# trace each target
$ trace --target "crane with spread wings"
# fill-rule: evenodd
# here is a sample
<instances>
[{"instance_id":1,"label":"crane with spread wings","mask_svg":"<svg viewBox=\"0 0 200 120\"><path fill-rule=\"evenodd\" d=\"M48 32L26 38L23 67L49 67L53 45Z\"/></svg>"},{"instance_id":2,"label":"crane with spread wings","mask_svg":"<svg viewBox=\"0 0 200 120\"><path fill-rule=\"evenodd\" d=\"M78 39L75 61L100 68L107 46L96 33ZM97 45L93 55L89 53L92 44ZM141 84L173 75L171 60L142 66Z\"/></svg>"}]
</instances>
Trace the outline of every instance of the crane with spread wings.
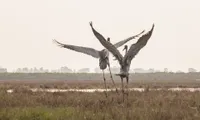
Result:
<instances>
[{"instance_id":1,"label":"crane with spread wings","mask_svg":"<svg viewBox=\"0 0 200 120\"><path fill-rule=\"evenodd\" d=\"M120 73L115 75L117 75L120 76L122 84L123 101L124 99L124 90L123 79L126 78L126 82L127 82L126 88L128 89L129 75L129 71L132 59L136 56L141 49L146 45L151 36L154 29L154 23L152 26L151 30L145 34L141 36L135 44L132 44L129 50L127 50L128 48L129 47L125 46L126 53L123 57L122 55L115 46L111 43L105 40L105 38L99 33L95 30L92 24L92 22L90 22L91 27L93 32L96 37L100 42L107 50L113 54L118 61L120 65Z\"/></svg>"},{"instance_id":2,"label":"crane with spread wings","mask_svg":"<svg viewBox=\"0 0 200 120\"><path fill-rule=\"evenodd\" d=\"M78 52L86 54L99 59L99 66L103 73L103 77L106 91L107 91L106 82L104 71L107 67L108 66L110 74L110 77L116 89L116 91L118 91L117 89L114 81L112 75L110 68L109 55L109 51L106 49L101 50L97 50L92 48L87 47L77 46L73 45L65 44L59 42L54 39L53 41L60 46L60 47L65 48ZM143 31L136 35L132 36L128 38L118 42L113 45L117 48L123 45L129 41L137 37L139 37L139 35L141 35L144 31L143 29ZM107 41L110 42L110 38L108 38ZM106 95L107 97L107 94Z\"/></svg>"}]
</instances>

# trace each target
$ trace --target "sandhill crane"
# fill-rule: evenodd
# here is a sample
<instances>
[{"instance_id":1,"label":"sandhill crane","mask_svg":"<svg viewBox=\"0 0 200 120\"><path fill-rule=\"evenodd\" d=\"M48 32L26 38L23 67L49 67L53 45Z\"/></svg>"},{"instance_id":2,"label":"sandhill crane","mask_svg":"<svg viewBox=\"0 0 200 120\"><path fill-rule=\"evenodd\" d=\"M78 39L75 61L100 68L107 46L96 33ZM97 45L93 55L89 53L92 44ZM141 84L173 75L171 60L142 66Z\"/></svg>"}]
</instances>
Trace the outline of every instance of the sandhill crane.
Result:
<instances>
[{"instance_id":1,"label":"sandhill crane","mask_svg":"<svg viewBox=\"0 0 200 120\"><path fill-rule=\"evenodd\" d=\"M104 71L107 67L108 64L111 79L116 89L117 92L117 89L114 81L112 75L110 68L109 57L109 51L106 49L101 50L101 51L86 47L78 46L73 45L65 44L59 42L54 39L53 41L59 45L60 46L64 48L65 48L76 51L76 52L80 52L91 56L95 58L98 58L99 60L99 66L103 73L103 77L106 91L107 91L106 83L105 74L104 76ZM142 32L136 35L130 37L126 39L116 43L116 44L113 45L117 48L121 46L131 40L137 37L143 33L145 31L143 30ZM108 38L107 41L110 42L110 38Z\"/></svg>"},{"instance_id":2,"label":"sandhill crane","mask_svg":"<svg viewBox=\"0 0 200 120\"><path fill-rule=\"evenodd\" d=\"M91 26L93 32L96 37L104 47L112 53L118 61L120 65L120 73L115 75L117 75L120 76L122 84L123 101L124 99L124 90L123 79L126 78L126 82L127 82L126 88L128 89L129 75L129 71L132 59L136 56L141 49L146 45L152 34L154 28L154 24L153 23L151 30L145 34L140 37L136 43L131 45L130 49L127 51L128 48L127 45L125 46L124 50L126 50L126 52L124 56L122 56L115 46L111 43L106 41L104 37L94 29L92 25Z\"/></svg>"}]
</instances>

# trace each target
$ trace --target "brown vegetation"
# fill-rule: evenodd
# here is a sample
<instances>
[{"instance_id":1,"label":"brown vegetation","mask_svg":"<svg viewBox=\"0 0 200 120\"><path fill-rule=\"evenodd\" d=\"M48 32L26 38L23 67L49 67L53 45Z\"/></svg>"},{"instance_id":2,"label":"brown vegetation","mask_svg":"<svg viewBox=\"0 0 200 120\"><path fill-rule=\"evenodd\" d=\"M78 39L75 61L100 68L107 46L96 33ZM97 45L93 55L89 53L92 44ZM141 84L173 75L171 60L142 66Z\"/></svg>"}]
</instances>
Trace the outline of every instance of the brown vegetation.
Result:
<instances>
[{"instance_id":1,"label":"brown vegetation","mask_svg":"<svg viewBox=\"0 0 200 120\"><path fill-rule=\"evenodd\" d=\"M74 92L58 93L36 92L32 92L27 88L97 88L104 88L103 81L101 80L74 80L46 80L0 80L0 120L56 120L66 120L70 119L77 120L132 120L132 119L139 120L183 120L181 119L190 120L200 120L200 92L190 92L184 91L180 92L164 91L148 91L149 88L156 87L200 87L200 81L191 80L187 80L183 79L175 80L144 80L137 80L131 79L132 81L129 87L144 87L146 88L145 92L130 92L129 94L128 101L122 102L122 97L120 93L119 97L115 92L108 92L108 98L105 97L104 93L82 93ZM6 89L15 89L15 92L11 93L7 93ZM112 87L111 80L108 86ZM120 88L120 81L118 81L118 85Z\"/></svg>"},{"instance_id":2,"label":"brown vegetation","mask_svg":"<svg viewBox=\"0 0 200 120\"><path fill-rule=\"evenodd\" d=\"M46 119L50 120L57 119L63 120L68 119L83 120L81 119L94 120L100 120L104 119L109 120L125 120L129 119L144 120L172 120L183 119L190 120L188 119L199 120L200 118L200 93L198 92L190 93L192 92L176 92L164 91L130 92L129 94L128 101L122 102L122 96L117 96L117 94L113 92L109 92L107 100L105 97L104 93L79 93L75 92L59 93L51 93L39 92L33 93L24 89L19 89L13 93L0 92L0 119L8 120L11 119L33 119L42 120Z\"/></svg>"}]
</instances>

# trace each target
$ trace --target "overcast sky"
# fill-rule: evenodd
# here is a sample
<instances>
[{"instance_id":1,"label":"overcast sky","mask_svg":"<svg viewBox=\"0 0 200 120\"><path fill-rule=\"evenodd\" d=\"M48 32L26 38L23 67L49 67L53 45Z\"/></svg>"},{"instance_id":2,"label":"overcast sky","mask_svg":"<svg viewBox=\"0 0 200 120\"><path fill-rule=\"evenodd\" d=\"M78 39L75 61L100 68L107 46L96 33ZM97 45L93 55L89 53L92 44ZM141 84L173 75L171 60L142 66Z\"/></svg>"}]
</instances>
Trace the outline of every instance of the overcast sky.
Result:
<instances>
[{"instance_id":1,"label":"overcast sky","mask_svg":"<svg viewBox=\"0 0 200 120\"><path fill-rule=\"evenodd\" d=\"M112 43L117 42L144 30L149 31L153 23L155 23L155 28L151 38L147 44L132 61L131 69L136 68L149 68L162 69L166 67L174 71L179 70L186 71L188 67L193 67L200 70L199 61L200 63L200 13L199 0L168 0L164 1L158 0L121 0L120 2L116 0L35 0L0 0L0 66L5 67L10 71L19 67L42 67L50 69L55 69L64 66L68 66L69 68L78 69L88 67L92 69L98 66L98 60L90 56L62 48L60 48L53 43L51 39L56 39L62 43L71 44L94 48L98 50L104 49L103 47L93 34L89 25L89 21L93 21L93 24L97 31L98 31L106 37L110 37ZM111 61L111 66L119 66L117 62ZM129 46L137 40L137 39L128 43Z\"/></svg>"}]
</instances>

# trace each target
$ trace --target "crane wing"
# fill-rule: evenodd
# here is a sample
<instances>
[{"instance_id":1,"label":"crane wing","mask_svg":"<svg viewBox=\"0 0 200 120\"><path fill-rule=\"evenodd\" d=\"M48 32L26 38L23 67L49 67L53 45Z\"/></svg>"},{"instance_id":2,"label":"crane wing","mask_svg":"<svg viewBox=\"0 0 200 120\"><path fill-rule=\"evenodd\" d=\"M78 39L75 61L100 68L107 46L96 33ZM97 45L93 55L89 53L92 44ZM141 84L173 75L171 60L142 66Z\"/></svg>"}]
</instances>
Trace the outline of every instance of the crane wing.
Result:
<instances>
[{"instance_id":1,"label":"crane wing","mask_svg":"<svg viewBox=\"0 0 200 120\"><path fill-rule=\"evenodd\" d=\"M154 27L154 23L150 31L139 38L137 42L134 44L133 43L125 56L124 55L124 60L128 62L129 64L131 61L135 56L136 55L137 55L140 50L146 45L152 34Z\"/></svg>"},{"instance_id":2,"label":"crane wing","mask_svg":"<svg viewBox=\"0 0 200 120\"><path fill-rule=\"evenodd\" d=\"M144 33L145 30L143 30L143 31L136 35L130 37L124 40L118 42L113 45L117 48L120 47L129 41L137 37L143 33Z\"/></svg>"},{"instance_id":3,"label":"crane wing","mask_svg":"<svg viewBox=\"0 0 200 120\"><path fill-rule=\"evenodd\" d=\"M95 36L106 49L114 55L121 65L123 57L114 45L109 42L99 33L93 28L92 23L90 23L90 25Z\"/></svg>"},{"instance_id":4,"label":"crane wing","mask_svg":"<svg viewBox=\"0 0 200 120\"><path fill-rule=\"evenodd\" d=\"M96 50L92 48L77 46L73 45L69 45L61 43L55 40L53 40L57 45L58 43L58 46L72 50L77 51L75 52L80 52L91 56L95 58L99 58L99 51Z\"/></svg>"}]
</instances>

